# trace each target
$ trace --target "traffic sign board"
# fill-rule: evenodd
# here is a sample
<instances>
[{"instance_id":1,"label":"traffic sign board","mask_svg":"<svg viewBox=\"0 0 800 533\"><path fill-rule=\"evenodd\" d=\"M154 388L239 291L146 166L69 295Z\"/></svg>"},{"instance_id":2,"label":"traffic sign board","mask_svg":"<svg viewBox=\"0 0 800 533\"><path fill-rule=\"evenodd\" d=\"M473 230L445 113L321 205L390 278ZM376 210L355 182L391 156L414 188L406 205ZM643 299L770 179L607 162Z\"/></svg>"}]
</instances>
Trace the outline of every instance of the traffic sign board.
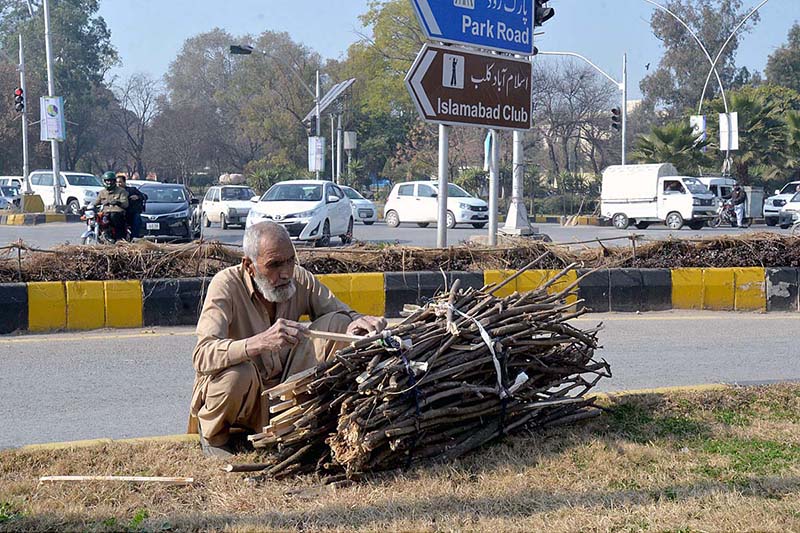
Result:
<instances>
[{"instance_id":1,"label":"traffic sign board","mask_svg":"<svg viewBox=\"0 0 800 533\"><path fill-rule=\"evenodd\" d=\"M531 62L493 55L470 52L459 48L426 45L421 50L406 77L406 84L424 121L441 124L477 126L503 129L526 130L531 128Z\"/></svg>"},{"instance_id":2,"label":"traffic sign board","mask_svg":"<svg viewBox=\"0 0 800 533\"><path fill-rule=\"evenodd\" d=\"M505 52L526 55L533 55L533 0L411 0L423 29L429 39L442 42L462 44Z\"/></svg>"}]
</instances>

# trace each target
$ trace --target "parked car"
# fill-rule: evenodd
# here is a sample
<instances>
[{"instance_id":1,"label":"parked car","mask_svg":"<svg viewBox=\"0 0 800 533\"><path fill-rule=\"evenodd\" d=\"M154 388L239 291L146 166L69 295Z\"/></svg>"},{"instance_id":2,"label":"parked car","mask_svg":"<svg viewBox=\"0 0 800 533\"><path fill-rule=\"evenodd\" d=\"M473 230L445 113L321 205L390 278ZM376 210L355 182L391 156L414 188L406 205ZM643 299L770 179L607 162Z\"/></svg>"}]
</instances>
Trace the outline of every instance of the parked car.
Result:
<instances>
[{"instance_id":1,"label":"parked car","mask_svg":"<svg viewBox=\"0 0 800 533\"><path fill-rule=\"evenodd\" d=\"M59 183L61 190L61 200L71 214L80 214L82 208L89 204L93 203L98 193L103 189L103 185L99 178L91 174L75 172L61 172ZM49 170L34 170L29 176L31 188L35 194L40 195L46 207L55 205L55 196L53 184L53 172Z\"/></svg>"},{"instance_id":2,"label":"parked car","mask_svg":"<svg viewBox=\"0 0 800 533\"><path fill-rule=\"evenodd\" d=\"M144 237L156 240L190 240L200 236L200 227L197 218L192 216L198 203L184 186L177 184L153 183L140 185L139 190L147 196L147 200L144 213L142 213L142 233Z\"/></svg>"},{"instance_id":3,"label":"parked car","mask_svg":"<svg viewBox=\"0 0 800 533\"><path fill-rule=\"evenodd\" d=\"M352 188L347 186L339 186L350 200L352 205L352 213L355 220L363 223L366 225L373 225L377 220L377 208L373 202L365 198L359 192Z\"/></svg>"},{"instance_id":4,"label":"parked car","mask_svg":"<svg viewBox=\"0 0 800 533\"><path fill-rule=\"evenodd\" d=\"M274 184L252 207L246 221L246 227L264 220L272 220L284 226L293 240L313 242L315 246L329 246L331 236L338 235L344 245L352 241L354 219L350 200L336 184L323 180L293 180Z\"/></svg>"},{"instance_id":5,"label":"parked car","mask_svg":"<svg viewBox=\"0 0 800 533\"><path fill-rule=\"evenodd\" d=\"M651 223L663 223L673 230L678 230L686 223L692 230L698 230L705 226L707 221L713 219L717 213L718 202L706 186L695 177L681 176L671 163L659 164L631 165L616 165L608 167L603 173L601 195L601 215L610 220L617 229L625 229L634 223L638 229L646 229Z\"/></svg>"},{"instance_id":6,"label":"parked car","mask_svg":"<svg viewBox=\"0 0 800 533\"><path fill-rule=\"evenodd\" d=\"M388 196L384 211L384 218L388 226L396 227L402 222L413 222L422 227L426 227L431 223L438 222L438 183L430 181L417 181L396 184ZM447 227L452 229L458 224L468 223L479 229L484 227L488 221L488 206L486 202L473 196L460 187L454 184L448 184L448 191L446 223Z\"/></svg>"},{"instance_id":7,"label":"parked car","mask_svg":"<svg viewBox=\"0 0 800 533\"><path fill-rule=\"evenodd\" d=\"M16 187L22 191L23 186L24 178L21 176L0 176L0 186L9 186Z\"/></svg>"},{"instance_id":8,"label":"parked car","mask_svg":"<svg viewBox=\"0 0 800 533\"><path fill-rule=\"evenodd\" d=\"M6 186L0 185L0 209L8 209L20 206L20 189L15 186Z\"/></svg>"},{"instance_id":9,"label":"parked car","mask_svg":"<svg viewBox=\"0 0 800 533\"><path fill-rule=\"evenodd\" d=\"M778 223L782 229L787 229L795 223L800 221L800 193L795 193L784 205L781 209L779 216Z\"/></svg>"},{"instance_id":10,"label":"parked car","mask_svg":"<svg viewBox=\"0 0 800 533\"><path fill-rule=\"evenodd\" d=\"M245 226L248 215L253 205L251 200L256 194L250 187L233 185L211 187L207 192L200 206L200 215L204 226L209 228L212 222L219 223L223 231L231 225Z\"/></svg>"},{"instance_id":11,"label":"parked car","mask_svg":"<svg viewBox=\"0 0 800 533\"><path fill-rule=\"evenodd\" d=\"M783 208L796 194L798 185L800 185L800 181L793 181L788 183L781 189L775 191L775 195L766 198L763 205L763 213L765 221L768 226L774 226L779 223L780 213Z\"/></svg>"}]
</instances>

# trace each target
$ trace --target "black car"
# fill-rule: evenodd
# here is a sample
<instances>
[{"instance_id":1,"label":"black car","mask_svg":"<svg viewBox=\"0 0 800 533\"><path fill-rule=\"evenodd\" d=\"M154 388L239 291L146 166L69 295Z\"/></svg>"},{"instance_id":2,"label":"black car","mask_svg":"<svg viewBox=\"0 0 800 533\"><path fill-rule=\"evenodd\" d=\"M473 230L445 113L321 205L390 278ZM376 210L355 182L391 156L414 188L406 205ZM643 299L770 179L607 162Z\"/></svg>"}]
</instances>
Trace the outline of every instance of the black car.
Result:
<instances>
[{"instance_id":1,"label":"black car","mask_svg":"<svg viewBox=\"0 0 800 533\"><path fill-rule=\"evenodd\" d=\"M139 190L147 196L145 210L142 214L142 237L157 240L192 240L200 235L200 227L192 216L198 201L192 198L189 192L183 185L158 183L160 184L148 184L139 186Z\"/></svg>"}]
</instances>

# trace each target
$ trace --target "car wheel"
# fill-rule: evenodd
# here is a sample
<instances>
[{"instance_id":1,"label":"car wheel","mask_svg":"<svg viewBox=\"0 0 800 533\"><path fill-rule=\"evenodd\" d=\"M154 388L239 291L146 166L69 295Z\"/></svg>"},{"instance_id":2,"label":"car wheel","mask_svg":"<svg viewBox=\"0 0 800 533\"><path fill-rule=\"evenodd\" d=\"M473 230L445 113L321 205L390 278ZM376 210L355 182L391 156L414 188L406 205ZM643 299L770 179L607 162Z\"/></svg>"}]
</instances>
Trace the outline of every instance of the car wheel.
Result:
<instances>
[{"instance_id":1,"label":"car wheel","mask_svg":"<svg viewBox=\"0 0 800 533\"><path fill-rule=\"evenodd\" d=\"M705 221L692 221L688 223L688 225L691 229L696 231L702 229L705 225Z\"/></svg>"},{"instance_id":2,"label":"car wheel","mask_svg":"<svg viewBox=\"0 0 800 533\"><path fill-rule=\"evenodd\" d=\"M486 223L473 223L472 226L476 229L481 229L485 227L486 225Z\"/></svg>"},{"instance_id":3,"label":"car wheel","mask_svg":"<svg viewBox=\"0 0 800 533\"><path fill-rule=\"evenodd\" d=\"M782 229L787 229L792 225L788 224L781 224L780 227Z\"/></svg>"},{"instance_id":4,"label":"car wheel","mask_svg":"<svg viewBox=\"0 0 800 533\"><path fill-rule=\"evenodd\" d=\"M673 230L680 230L684 224L684 220L681 214L677 212L672 212L667 215L665 222L668 227Z\"/></svg>"},{"instance_id":5,"label":"car wheel","mask_svg":"<svg viewBox=\"0 0 800 533\"><path fill-rule=\"evenodd\" d=\"M456 225L456 221L455 217L453 213L449 211L447 211L446 220L446 227L449 229L454 229Z\"/></svg>"},{"instance_id":6,"label":"car wheel","mask_svg":"<svg viewBox=\"0 0 800 533\"><path fill-rule=\"evenodd\" d=\"M615 228L620 229L627 229L630 223L630 221L627 215L623 213L618 213L613 215L612 219L612 223Z\"/></svg>"},{"instance_id":7,"label":"car wheel","mask_svg":"<svg viewBox=\"0 0 800 533\"><path fill-rule=\"evenodd\" d=\"M426 222L418 222L417 225L421 228L426 228L428 227L430 223Z\"/></svg>"},{"instance_id":8,"label":"car wheel","mask_svg":"<svg viewBox=\"0 0 800 533\"><path fill-rule=\"evenodd\" d=\"M368 225L369 226L374 224L374 221L364 221L363 223L364 225Z\"/></svg>"},{"instance_id":9,"label":"car wheel","mask_svg":"<svg viewBox=\"0 0 800 533\"><path fill-rule=\"evenodd\" d=\"M392 210L385 214L385 221L388 226L393 228L398 227L400 223L400 219L395 211Z\"/></svg>"},{"instance_id":10,"label":"car wheel","mask_svg":"<svg viewBox=\"0 0 800 533\"><path fill-rule=\"evenodd\" d=\"M323 226L322 236L314 242L314 247L326 247L330 245L330 241L331 237L330 232L330 224L328 220L326 220Z\"/></svg>"},{"instance_id":11,"label":"car wheel","mask_svg":"<svg viewBox=\"0 0 800 533\"><path fill-rule=\"evenodd\" d=\"M635 226L637 229L644 230L650 227L650 222L640 221L641 222L636 222Z\"/></svg>"},{"instance_id":12,"label":"car wheel","mask_svg":"<svg viewBox=\"0 0 800 533\"><path fill-rule=\"evenodd\" d=\"M67 210L69 214L78 215L80 214L81 208L80 203L75 199L70 199L67 204Z\"/></svg>"},{"instance_id":13,"label":"car wheel","mask_svg":"<svg viewBox=\"0 0 800 533\"><path fill-rule=\"evenodd\" d=\"M203 227L208 228L211 226L211 223L206 213L204 211L202 214L202 223Z\"/></svg>"},{"instance_id":14,"label":"car wheel","mask_svg":"<svg viewBox=\"0 0 800 533\"><path fill-rule=\"evenodd\" d=\"M772 227L776 226L778 222L778 219L769 217L768 216L765 220L766 225Z\"/></svg>"},{"instance_id":15,"label":"car wheel","mask_svg":"<svg viewBox=\"0 0 800 533\"><path fill-rule=\"evenodd\" d=\"M346 234L340 235L341 242L345 245L351 244L353 240L353 233L354 219L350 218Z\"/></svg>"},{"instance_id":16,"label":"car wheel","mask_svg":"<svg viewBox=\"0 0 800 533\"><path fill-rule=\"evenodd\" d=\"M221 214L220 217L220 225L222 230L227 230L229 226L226 218L225 214Z\"/></svg>"}]
</instances>

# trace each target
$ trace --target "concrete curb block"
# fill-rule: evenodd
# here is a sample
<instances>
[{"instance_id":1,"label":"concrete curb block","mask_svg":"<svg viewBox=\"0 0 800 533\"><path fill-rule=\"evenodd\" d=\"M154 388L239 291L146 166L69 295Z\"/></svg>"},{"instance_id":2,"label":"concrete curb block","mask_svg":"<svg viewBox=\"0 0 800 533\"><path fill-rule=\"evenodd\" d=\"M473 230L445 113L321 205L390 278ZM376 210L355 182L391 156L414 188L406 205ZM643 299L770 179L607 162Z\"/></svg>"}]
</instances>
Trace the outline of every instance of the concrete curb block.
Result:
<instances>
[{"instance_id":1,"label":"concrete curb block","mask_svg":"<svg viewBox=\"0 0 800 533\"><path fill-rule=\"evenodd\" d=\"M199 436L195 434L176 434L172 435L121 439L100 438L96 439L47 443L21 446L12 450L26 452L49 451L55 451L84 448L116 444L130 444L128 445L155 443L199 443ZM651 394L687 393L700 392L709 392L726 390L731 389L732 385L721 383L712 383L686 386L676 386L646 389L637 389L605 393L588 394L586 398L595 398L599 401L605 401L618 397Z\"/></svg>"},{"instance_id":2,"label":"concrete curb block","mask_svg":"<svg viewBox=\"0 0 800 533\"><path fill-rule=\"evenodd\" d=\"M18 331L72 331L102 328L195 325L211 278L188 278L95 282L33 282L25 284L0 284L0 301L12 304L0 307L0 334ZM605 269L592 272L577 285L577 295L569 296L571 302L582 300L581 307L593 312L639 312L690 309L720 311L800 311L800 269L729 268L721 269L688 268L684 269ZM508 269L480 272L415 272L334 274L317 276L339 298L360 313L398 318L405 304L421 305L459 279L462 287L480 288L485 285L502 282L515 272ZM499 296L536 289L557 274L556 270L532 270L525 273L498 292ZM567 278L549 287L548 292L553 295L590 270L569 272Z\"/></svg>"},{"instance_id":3,"label":"concrete curb block","mask_svg":"<svg viewBox=\"0 0 800 533\"><path fill-rule=\"evenodd\" d=\"M50 223L74 223L81 222L80 215L68 214L46 213L18 213L16 214L6 214L0 215L0 225L32 226Z\"/></svg>"}]
</instances>

